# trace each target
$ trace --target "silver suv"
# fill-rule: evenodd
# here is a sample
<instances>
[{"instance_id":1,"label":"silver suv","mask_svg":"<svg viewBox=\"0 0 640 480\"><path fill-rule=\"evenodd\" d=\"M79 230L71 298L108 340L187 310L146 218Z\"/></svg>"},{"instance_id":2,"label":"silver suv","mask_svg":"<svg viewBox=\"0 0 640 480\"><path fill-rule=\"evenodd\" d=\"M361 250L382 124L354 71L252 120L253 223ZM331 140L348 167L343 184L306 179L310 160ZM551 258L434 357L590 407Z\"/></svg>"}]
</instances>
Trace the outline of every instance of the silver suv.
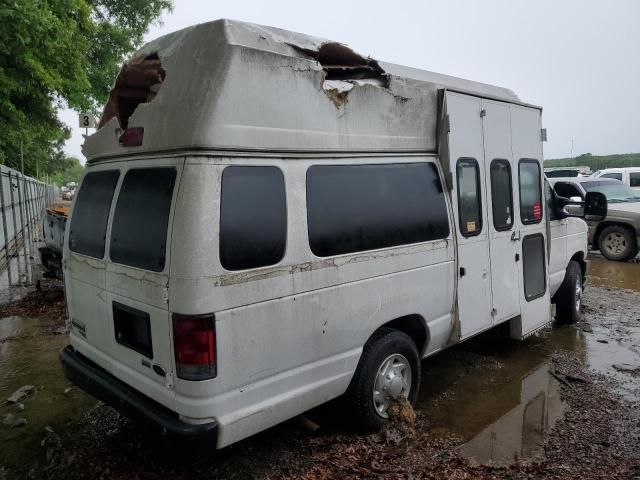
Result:
<instances>
[{"instance_id":1,"label":"silver suv","mask_svg":"<svg viewBox=\"0 0 640 480\"><path fill-rule=\"evenodd\" d=\"M576 200L583 200L587 192L601 192L606 196L608 203L608 213L604 220L598 222L588 221L589 229L589 242L609 260L626 261L634 258L638 253L640 229L640 192L634 190L620 181L607 178L579 177L577 178L550 178L549 181L557 195Z\"/></svg>"}]
</instances>

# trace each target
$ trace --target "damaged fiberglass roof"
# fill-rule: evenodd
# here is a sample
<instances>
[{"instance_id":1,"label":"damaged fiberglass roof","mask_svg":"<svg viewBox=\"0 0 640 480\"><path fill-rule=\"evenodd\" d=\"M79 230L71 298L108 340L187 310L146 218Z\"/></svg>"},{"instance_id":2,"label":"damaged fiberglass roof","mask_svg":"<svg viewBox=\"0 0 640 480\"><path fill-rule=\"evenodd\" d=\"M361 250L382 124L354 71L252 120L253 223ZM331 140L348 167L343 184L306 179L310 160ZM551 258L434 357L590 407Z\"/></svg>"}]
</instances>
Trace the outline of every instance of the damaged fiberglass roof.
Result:
<instances>
[{"instance_id":1,"label":"damaged fiberglass roof","mask_svg":"<svg viewBox=\"0 0 640 480\"><path fill-rule=\"evenodd\" d=\"M511 102L520 102L510 90L411 68L386 63L358 54L343 44L275 28L228 20L220 20L190 27L159 38L146 45L125 64L116 80L97 132L86 139L83 151L89 160L114 155L182 149L211 149L253 151L399 151L433 152L436 148L437 100L438 89L447 88ZM128 147L120 144L121 133L127 128L136 128L143 132L140 145Z\"/></svg>"}]
</instances>

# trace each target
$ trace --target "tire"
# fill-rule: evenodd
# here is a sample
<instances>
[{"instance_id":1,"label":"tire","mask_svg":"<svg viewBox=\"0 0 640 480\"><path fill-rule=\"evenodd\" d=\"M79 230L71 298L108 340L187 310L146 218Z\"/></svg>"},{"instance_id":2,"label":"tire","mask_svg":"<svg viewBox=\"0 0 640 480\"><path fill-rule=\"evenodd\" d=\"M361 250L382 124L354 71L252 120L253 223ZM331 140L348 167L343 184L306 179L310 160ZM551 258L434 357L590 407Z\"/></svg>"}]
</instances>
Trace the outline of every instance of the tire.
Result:
<instances>
[{"instance_id":1,"label":"tire","mask_svg":"<svg viewBox=\"0 0 640 480\"><path fill-rule=\"evenodd\" d=\"M567 267L564 280L556 295L556 318L559 323L564 324L576 324L581 318L581 305L583 285L583 281L582 270L578 262L572 260Z\"/></svg>"},{"instance_id":2,"label":"tire","mask_svg":"<svg viewBox=\"0 0 640 480\"><path fill-rule=\"evenodd\" d=\"M611 225L603 229L599 236L598 245L603 256L609 260L616 261L627 261L635 257L638 252L637 240L630 230L620 225Z\"/></svg>"},{"instance_id":3,"label":"tire","mask_svg":"<svg viewBox=\"0 0 640 480\"><path fill-rule=\"evenodd\" d=\"M349 413L350 421L358 431L368 433L380 430L387 420L384 403L389 404L388 396L383 393L383 389L392 390L391 396L397 398L401 395L406 397L412 405L417 399L421 376L419 355L416 345L410 337L401 331L389 328L380 328L368 341L365 345L353 378L345 396L346 408ZM382 375L381 370L386 367L390 375ZM374 391L380 391L375 397L379 400L374 400Z\"/></svg>"}]
</instances>

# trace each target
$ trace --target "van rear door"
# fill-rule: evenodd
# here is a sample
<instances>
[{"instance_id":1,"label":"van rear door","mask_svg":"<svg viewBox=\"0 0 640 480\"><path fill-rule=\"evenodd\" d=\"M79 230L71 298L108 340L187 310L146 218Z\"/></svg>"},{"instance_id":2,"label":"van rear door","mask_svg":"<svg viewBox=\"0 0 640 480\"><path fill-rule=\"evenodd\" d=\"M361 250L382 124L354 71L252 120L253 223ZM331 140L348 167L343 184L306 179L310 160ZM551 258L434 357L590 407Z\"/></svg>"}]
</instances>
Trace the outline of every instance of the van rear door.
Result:
<instances>
[{"instance_id":1,"label":"van rear door","mask_svg":"<svg viewBox=\"0 0 640 480\"><path fill-rule=\"evenodd\" d=\"M156 399L157 386L172 387L173 369L169 308L168 304L169 254L174 200L184 159L150 159L114 163L107 167L90 168L84 179L72 213L66 269L67 295L71 319L79 326L72 331L72 343L77 349L114 375ZM103 255L97 247L90 259L77 248L77 238L83 235L82 231L92 227L80 222L85 203L91 201L91 174L109 171L118 178L109 207L107 227L103 235Z\"/></svg>"}]
</instances>

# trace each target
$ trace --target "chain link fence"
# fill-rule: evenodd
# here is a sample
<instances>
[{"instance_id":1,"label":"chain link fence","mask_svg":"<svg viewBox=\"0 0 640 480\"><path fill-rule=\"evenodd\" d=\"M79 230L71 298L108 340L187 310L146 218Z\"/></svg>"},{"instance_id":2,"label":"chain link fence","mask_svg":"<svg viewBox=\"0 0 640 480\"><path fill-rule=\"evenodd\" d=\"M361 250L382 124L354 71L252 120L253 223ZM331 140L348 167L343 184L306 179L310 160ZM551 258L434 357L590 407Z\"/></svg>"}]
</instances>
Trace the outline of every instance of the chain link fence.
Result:
<instances>
[{"instance_id":1,"label":"chain link fence","mask_svg":"<svg viewBox=\"0 0 640 480\"><path fill-rule=\"evenodd\" d=\"M58 187L44 183L5 166L0 166L0 286L4 287L18 285L26 285L33 282L32 259L37 257L39 244L43 241L42 225L43 215L47 206L58 198Z\"/></svg>"}]
</instances>

